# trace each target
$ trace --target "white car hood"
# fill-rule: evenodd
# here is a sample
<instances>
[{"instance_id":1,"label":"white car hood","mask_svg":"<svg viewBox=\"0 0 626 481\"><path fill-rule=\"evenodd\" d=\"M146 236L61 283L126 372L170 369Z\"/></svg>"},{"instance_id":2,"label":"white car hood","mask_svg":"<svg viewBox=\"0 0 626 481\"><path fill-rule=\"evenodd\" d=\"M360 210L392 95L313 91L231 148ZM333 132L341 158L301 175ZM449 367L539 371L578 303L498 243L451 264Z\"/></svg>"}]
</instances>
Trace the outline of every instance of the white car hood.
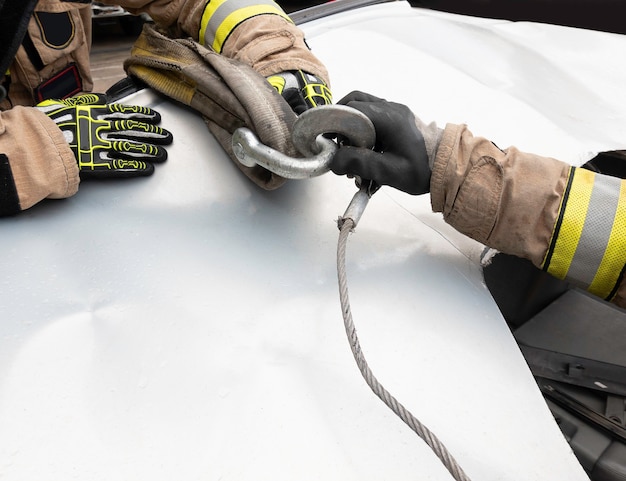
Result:
<instances>
[{"instance_id":1,"label":"white car hood","mask_svg":"<svg viewBox=\"0 0 626 481\"><path fill-rule=\"evenodd\" d=\"M513 144L522 150L562 159L578 166L601 150L624 149L626 117L626 68L621 60L626 50L626 36L545 24L477 18L410 7L406 2L395 2L354 11L305 25L309 44L329 68L335 100L356 89L410 105L418 116L426 122L435 121L443 127L446 123L466 123L475 134L486 136L502 148Z\"/></svg>"},{"instance_id":2,"label":"white car hood","mask_svg":"<svg viewBox=\"0 0 626 481\"><path fill-rule=\"evenodd\" d=\"M168 160L149 178L112 182L84 182L75 198L47 202L2 223L0 357L0 477L4 480L281 480L452 479L428 447L370 392L355 366L343 329L336 282L335 251L338 232L335 222L356 190L351 181L328 174L311 180L292 181L274 193L261 191L245 179L220 148L198 116L148 91L123 100L154 106L176 138ZM457 233L430 211L429 200L384 188L374 196L348 246L348 278L353 311L364 352L377 378L442 440L473 480L585 480L586 476L554 422L514 340L484 284L477 256L483 247ZM409 104L423 120L466 122L504 147L509 144L579 163L592 152L621 146L626 109L623 37L560 27L484 20L409 8L402 2L353 11L303 25L312 48L329 67L336 99L355 88Z\"/></svg>"}]
</instances>

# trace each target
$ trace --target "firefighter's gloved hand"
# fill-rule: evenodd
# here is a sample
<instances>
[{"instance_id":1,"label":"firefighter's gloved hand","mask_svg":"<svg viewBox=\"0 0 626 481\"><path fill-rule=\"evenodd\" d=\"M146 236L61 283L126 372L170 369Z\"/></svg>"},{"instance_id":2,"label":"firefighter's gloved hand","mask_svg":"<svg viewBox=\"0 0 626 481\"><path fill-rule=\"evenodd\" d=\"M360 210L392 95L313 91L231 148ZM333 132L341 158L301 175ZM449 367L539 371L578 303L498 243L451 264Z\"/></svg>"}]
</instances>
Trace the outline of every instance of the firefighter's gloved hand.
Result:
<instances>
[{"instance_id":1,"label":"firefighter's gloved hand","mask_svg":"<svg viewBox=\"0 0 626 481\"><path fill-rule=\"evenodd\" d=\"M429 192L432 166L442 132L434 123L427 125L417 118L407 106L389 101L356 90L337 102L359 110L372 120L376 131L376 143L373 150L341 145L331 162L331 170L336 174L354 176L374 181L380 185L388 185L411 194L423 194Z\"/></svg>"},{"instance_id":2,"label":"firefighter's gloved hand","mask_svg":"<svg viewBox=\"0 0 626 481\"><path fill-rule=\"evenodd\" d=\"M315 76L307 73L301 70L283 72L267 77L268 81L288 103L294 112L298 115L311 108L323 105L328 105L332 104L332 95L330 90L322 80Z\"/></svg>"},{"instance_id":3,"label":"firefighter's gloved hand","mask_svg":"<svg viewBox=\"0 0 626 481\"><path fill-rule=\"evenodd\" d=\"M81 178L114 178L144 176L151 175L154 170L153 162L164 162L168 156L163 146L171 143L173 139L170 132L157 126L161 119L159 113L146 107L106 103L106 96L99 94L87 94L62 100L46 100L36 106L51 118L62 131L77 160Z\"/></svg>"}]
</instances>

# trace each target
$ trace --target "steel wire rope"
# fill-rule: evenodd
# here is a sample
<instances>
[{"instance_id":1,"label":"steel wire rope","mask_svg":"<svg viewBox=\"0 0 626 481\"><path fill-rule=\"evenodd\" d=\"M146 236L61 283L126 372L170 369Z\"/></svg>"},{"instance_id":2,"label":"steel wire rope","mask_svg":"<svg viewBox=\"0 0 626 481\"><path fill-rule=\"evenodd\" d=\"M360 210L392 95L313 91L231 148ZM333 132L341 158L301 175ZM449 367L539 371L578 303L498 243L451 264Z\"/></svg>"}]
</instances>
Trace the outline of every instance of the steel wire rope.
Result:
<instances>
[{"instance_id":1,"label":"steel wire rope","mask_svg":"<svg viewBox=\"0 0 626 481\"><path fill-rule=\"evenodd\" d=\"M424 441L438 457L456 481L470 481L470 479L446 447L438 438L392 395L385 388L375 377L366 360L359 341L352 316L348 292L346 266L346 249L348 236L353 230L356 224L352 218L342 217L339 221L340 234L337 249L337 268L340 298L345 330L354 358L361 373L366 382L373 392Z\"/></svg>"}]
</instances>

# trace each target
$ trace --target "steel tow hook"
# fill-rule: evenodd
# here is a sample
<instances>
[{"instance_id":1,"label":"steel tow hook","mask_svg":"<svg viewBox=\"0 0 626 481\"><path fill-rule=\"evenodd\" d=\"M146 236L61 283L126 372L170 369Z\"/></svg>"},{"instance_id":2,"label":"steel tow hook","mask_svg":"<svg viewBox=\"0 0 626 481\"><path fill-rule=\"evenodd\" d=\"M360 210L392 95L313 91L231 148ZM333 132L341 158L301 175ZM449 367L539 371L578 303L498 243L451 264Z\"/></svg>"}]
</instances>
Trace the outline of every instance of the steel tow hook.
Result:
<instances>
[{"instance_id":1,"label":"steel tow hook","mask_svg":"<svg viewBox=\"0 0 626 481\"><path fill-rule=\"evenodd\" d=\"M235 131L232 138L232 144L235 155L242 164L251 167L259 165L285 178L292 179L304 179L318 176L330 170L330 162L339 146L335 142L325 137L324 134L336 134L346 139L353 146L371 148L375 142L375 129L370 119L358 110L343 105L328 105L307 110L296 120L292 133L293 144L304 157L299 158L288 156L260 142L257 136L249 128L240 128Z\"/></svg>"}]
</instances>

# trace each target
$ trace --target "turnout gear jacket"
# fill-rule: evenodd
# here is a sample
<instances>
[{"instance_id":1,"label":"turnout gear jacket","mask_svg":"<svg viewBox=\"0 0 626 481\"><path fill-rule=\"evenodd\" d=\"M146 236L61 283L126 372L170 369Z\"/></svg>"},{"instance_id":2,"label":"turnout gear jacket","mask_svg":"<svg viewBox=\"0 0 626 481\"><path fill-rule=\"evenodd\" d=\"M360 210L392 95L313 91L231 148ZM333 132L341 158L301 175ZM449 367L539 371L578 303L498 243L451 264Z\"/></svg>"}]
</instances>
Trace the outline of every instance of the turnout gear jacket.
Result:
<instances>
[{"instance_id":1,"label":"turnout gear jacket","mask_svg":"<svg viewBox=\"0 0 626 481\"><path fill-rule=\"evenodd\" d=\"M75 157L59 128L43 112L23 106L31 106L45 98L70 96L83 91L90 91L93 85L90 73L89 56L91 41L91 10L89 4L68 3L57 0L40 0L35 4L21 0L4 0L2 14L20 11L14 22L25 27L11 32L17 50L3 46L2 56L13 55L7 70L2 72L2 84L8 96L0 101L0 215L11 215L28 208L45 198L63 198L71 196L77 192L79 183L79 172Z\"/></svg>"},{"instance_id":2,"label":"turnout gear jacket","mask_svg":"<svg viewBox=\"0 0 626 481\"><path fill-rule=\"evenodd\" d=\"M0 215L11 215L28 208L45 198L65 198L73 195L77 192L79 183L79 172L76 159L61 131L51 119L37 109L19 106L5 112L0 112Z\"/></svg>"},{"instance_id":3,"label":"turnout gear jacket","mask_svg":"<svg viewBox=\"0 0 626 481\"><path fill-rule=\"evenodd\" d=\"M72 3L57 0L39 0L36 5L28 23L27 30L3 80L9 96L0 104L2 111L17 105L33 105L49 98L65 98L84 91L91 91L93 86L89 58L91 42L91 8L90 4Z\"/></svg>"},{"instance_id":4,"label":"turnout gear jacket","mask_svg":"<svg viewBox=\"0 0 626 481\"><path fill-rule=\"evenodd\" d=\"M459 231L494 249L528 259L536 266L561 279L565 279L589 291L622 307L626 307L626 283L624 279L626 260L626 180L590 172L554 159L521 152L513 147L503 151L486 139L473 136L466 126L447 124L435 157L431 181L431 203L434 211L443 213L445 220Z\"/></svg>"},{"instance_id":5,"label":"turnout gear jacket","mask_svg":"<svg viewBox=\"0 0 626 481\"><path fill-rule=\"evenodd\" d=\"M28 1L18 0L5 0L2 4L2 35L9 35L1 45L3 97L8 94L6 98L0 98L0 215L11 215L28 208L45 198L66 198L76 193L79 182L78 169L75 158L62 133L51 119L38 110L19 106L35 104L35 92L42 92L55 83L45 83L66 70L70 63L74 65L70 73L82 72L84 76L83 88L91 89L91 79L89 75L89 50L91 26L89 5L81 5L53 0Z\"/></svg>"},{"instance_id":6,"label":"turnout gear jacket","mask_svg":"<svg viewBox=\"0 0 626 481\"><path fill-rule=\"evenodd\" d=\"M210 2L194 0L104 0L104 4L119 4L132 13L148 13L161 28L166 28L169 36L176 38L184 38L190 36L204 46L209 47L227 57L242 61L265 77L285 71L294 70L302 70L318 77L329 86L329 78L327 70L306 45L303 32L293 23L279 5L271 0L219 0Z\"/></svg>"},{"instance_id":7,"label":"turnout gear jacket","mask_svg":"<svg viewBox=\"0 0 626 481\"><path fill-rule=\"evenodd\" d=\"M294 25L281 8L272 1L227 0L220 2L207 2L203 0L111 0L104 3L120 5L132 13L148 13L156 23L174 37L190 37L226 56L243 61L265 77L287 70L303 70L317 76L328 84L328 75L324 65L308 50L302 31ZM0 114L0 215L9 215L28 208L46 197L55 198L71 196L77 191L79 182L78 169L71 150L52 121L34 109L21 109L16 112L8 111ZM75 26L82 23L84 40L82 47L88 46L91 40L90 23L85 22L90 12L89 5L60 2L56 0L39 0L35 10L41 8L46 14L70 12ZM88 52L81 50L75 37L68 42L68 48L76 48L74 56L60 62L64 69L73 62L82 65L82 60L88 60ZM31 39L37 48L47 43L36 20L31 20L27 30L36 36ZM32 72L23 74L23 85L29 85L33 93L43 80ZM83 73L83 91L92 89L91 78L81 69ZM57 166L68 175L44 174L51 165ZM18 55L25 63L28 55L21 47ZM19 90L10 86L12 100L17 97ZM40 169L42 173L31 179L28 175ZM51 60L46 54L41 53L42 60ZM12 67L11 72L17 71L21 72L20 67ZM12 0L5 0L4 7ZM13 106L3 103L4 108ZM20 141L15 141L18 132Z\"/></svg>"}]
</instances>

